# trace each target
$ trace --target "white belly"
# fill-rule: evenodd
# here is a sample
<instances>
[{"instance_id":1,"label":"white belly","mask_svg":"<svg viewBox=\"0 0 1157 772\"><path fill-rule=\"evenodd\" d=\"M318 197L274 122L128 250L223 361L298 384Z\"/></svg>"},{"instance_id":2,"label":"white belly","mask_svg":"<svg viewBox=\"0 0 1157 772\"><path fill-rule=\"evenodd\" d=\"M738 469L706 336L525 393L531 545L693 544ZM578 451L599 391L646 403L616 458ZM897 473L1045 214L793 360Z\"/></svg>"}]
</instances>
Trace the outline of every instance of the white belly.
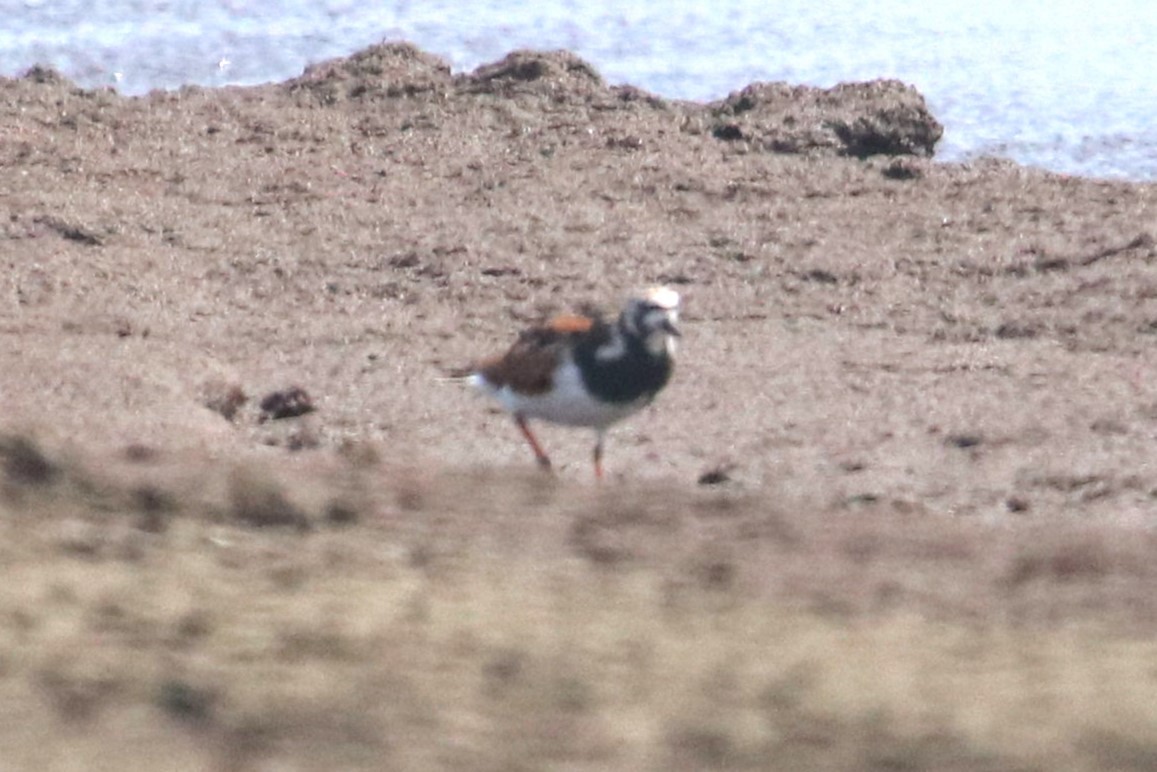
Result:
<instances>
[{"instance_id":1,"label":"white belly","mask_svg":"<svg viewBox=\"0 0 1157 772\"><path fill-rule=\"evenodd\" d=\"M530 418L535 418L558 424L603 429L635 413L647 404L648 400L644 398L628 403L602 403L591 398L584 389L579 369L571 360L567 360L555 374L554 387L551 391L536 395L525 395L514 392L507 386L496 388L477 374L470 377L469 382L475 387L498 400L508 412Z\"/></svg>"}]
</instances>

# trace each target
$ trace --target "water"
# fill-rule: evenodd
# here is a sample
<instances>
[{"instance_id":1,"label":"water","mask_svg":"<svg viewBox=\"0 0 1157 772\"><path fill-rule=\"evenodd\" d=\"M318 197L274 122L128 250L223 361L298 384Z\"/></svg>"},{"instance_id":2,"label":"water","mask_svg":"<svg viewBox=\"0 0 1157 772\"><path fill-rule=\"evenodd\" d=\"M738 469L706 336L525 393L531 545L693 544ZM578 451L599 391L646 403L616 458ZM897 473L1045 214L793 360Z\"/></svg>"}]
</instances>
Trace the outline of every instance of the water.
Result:
<instances>
[{"instance_id":1,"label":"water","mask_svg":"<svg viewBox=\"0 0 1157 772\"><path fill-rule=\"evenodd\" d=\"M1157 4L1149 0L1105 0L1094 7L1083 0L808 0L659 3L631 0L610 4L549 0L533 5L506 1L399 0L378 4L355 0L297 0L275 3L241 0L0 0L0 74L15 75L36 63L49 64L84 86L113 85L128 95L190 83L205 85L248 84L282 80L299 74L307 64L351 52L384 39L405 39L447 60L457 71L469 70L517 48L567 48L592 62L611 83L630 83L670 98L713 100L759 79L827 86L843 81L895 76L918 87L946 129L937 156L948 161L995 154L1068 174L1157 181Z\"/></svg>"}]
</instances>

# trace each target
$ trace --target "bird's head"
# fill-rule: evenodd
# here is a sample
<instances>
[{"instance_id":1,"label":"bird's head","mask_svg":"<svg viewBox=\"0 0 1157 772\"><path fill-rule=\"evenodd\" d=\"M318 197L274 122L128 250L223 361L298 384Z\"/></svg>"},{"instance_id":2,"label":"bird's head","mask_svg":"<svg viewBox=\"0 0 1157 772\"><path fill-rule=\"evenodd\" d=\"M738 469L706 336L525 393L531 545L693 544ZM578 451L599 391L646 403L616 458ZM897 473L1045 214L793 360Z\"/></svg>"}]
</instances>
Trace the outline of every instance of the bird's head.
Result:
<instances>
[{"instance_id":1,"label":"bird's head","mask_svg":"<svg viewBox=\"0 0 1157 772\"><path fill-rule=\"evenodd\" d=\"M653 354L674 353L675 339L682 336L677 326L680 297L677 292L667 287L651 287L629 299L622 317L622 323L627 332L640 338Z\"/></svg>"}]
</instances>

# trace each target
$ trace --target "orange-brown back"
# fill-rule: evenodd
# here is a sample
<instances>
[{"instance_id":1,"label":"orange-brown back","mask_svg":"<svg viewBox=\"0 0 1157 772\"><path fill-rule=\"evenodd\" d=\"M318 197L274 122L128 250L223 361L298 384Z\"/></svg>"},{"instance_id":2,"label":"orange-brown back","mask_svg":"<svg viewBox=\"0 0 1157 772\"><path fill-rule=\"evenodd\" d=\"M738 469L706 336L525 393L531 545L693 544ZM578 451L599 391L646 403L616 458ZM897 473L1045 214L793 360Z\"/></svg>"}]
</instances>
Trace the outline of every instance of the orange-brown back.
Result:
<instances>
[{"instance_id":1,"label":"orange-brown back","mask_svg":"<svg viewBox=\"0 0 1157 772\"><path fill-rule=\"evenodd\" d=\"M590 331L595 324L595 320L587 316L576 314L563 314L554 317L546 324L546 328L564 335L569 334L584 333Z\"/></svg>"},{"instance_id":2,"label":"orange-brown back","mask_svg":"<svg viewBox=\"0 0 1157 772\"><path fill-rule=\"evenodd\" d=\"M516 342L503 354L483 361L476 370L495 387L510 386L513 390L526 394L541 394L552 388L554 371L559 363L564 349L571 337L588 333L597 322L592 318L576 314L567 314L555 317L543 325L523 331Z\"/></svg>"}]
</instances>

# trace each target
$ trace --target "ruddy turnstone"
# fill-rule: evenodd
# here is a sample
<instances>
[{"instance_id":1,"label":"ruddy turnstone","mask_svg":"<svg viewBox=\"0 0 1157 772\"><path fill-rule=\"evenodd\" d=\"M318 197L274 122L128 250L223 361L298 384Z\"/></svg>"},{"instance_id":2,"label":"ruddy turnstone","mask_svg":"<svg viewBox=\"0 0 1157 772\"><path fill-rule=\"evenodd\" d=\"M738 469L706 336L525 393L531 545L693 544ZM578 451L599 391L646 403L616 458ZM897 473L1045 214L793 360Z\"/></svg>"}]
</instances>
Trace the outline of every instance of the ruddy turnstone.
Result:
<instances>
[{"instance_id":1,"label":"ruddy turnstone","mask_svg":"<svg viewBox=\"0 0 1157 772\"><path fill-rule=\"evenodd\" d=\"M605 436L609 427L646 407L669 380L672 374L679 300L678 292L658 286L629 299L617 320L610 322L597 315L565 315L523 331L508 351L457 373L479 390L497 399L510 414L530 445L541 468L549 469L552 463L527 422L532 418L563 425L594 428L597 437L593 452L595 477L601 478Z\"/></svg>"}]
</instances>

